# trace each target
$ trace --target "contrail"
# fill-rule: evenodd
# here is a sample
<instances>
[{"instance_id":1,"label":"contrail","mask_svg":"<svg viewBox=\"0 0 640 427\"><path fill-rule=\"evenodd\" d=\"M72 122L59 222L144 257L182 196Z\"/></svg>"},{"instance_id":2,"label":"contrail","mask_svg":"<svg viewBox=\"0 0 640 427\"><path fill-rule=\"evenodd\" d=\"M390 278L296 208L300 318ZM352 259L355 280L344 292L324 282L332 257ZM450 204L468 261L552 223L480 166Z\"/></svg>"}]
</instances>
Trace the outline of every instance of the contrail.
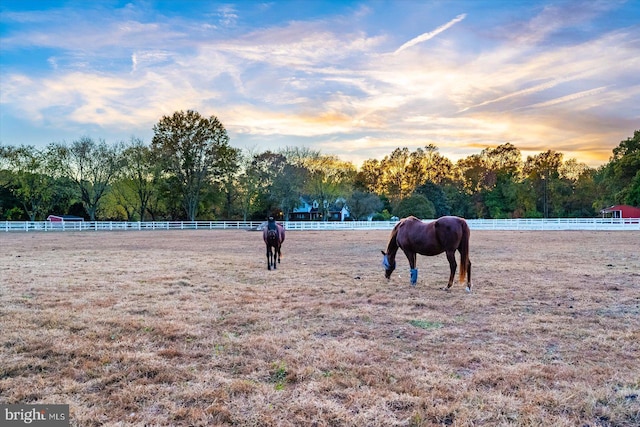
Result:
<instances>
[{"instance_id":1,"label":"contrail","mask_svg":"<svg viewBox=\"0 0 640 427\"><path fill-rule=\"evenodd\" d=\"M535 86L514 92L489 100L463 108L457 112L460 113L468 110L480 107L505 100L520 96L533 94L550 89L563 83L573 81L588 75L586 71L572 75L569 75L562 78L556 78Z\"/></svg>"},{"instance_id":2,"label":"contrail","mask_svg":"<svg viewBox=\"0 0 640 427\"><path fill-rule=\"evenodd\" d=\"M546 107L555 105L561 103L571 101L588 96L594 95L599 93L607 89L607 86L601 86L601 87L574 93L547 101L534 104L528 106L525 108L533 108Z\"/></svg>"},{"instance_id":3,"label":"contrail","mask_svg":"<svg viewBox=\"0 0 640 427\"><path fill-rule=\"evenodd\" d=\"M557 85L571 79L555 79L548 82L529 88L521 90L493 99L482 102L462 109L457 112L464 112L470 109L480 107L512 98L517 96L533 94L544 90L549 89Z\"/></svg>"},{"instance_id":4,"label":"contrail","mask_svg":"<svg viewBox=\"0 0 640 427\"><path fill-rule=\"evenodd\" d=\"M396 54L404 50L417 44L428 40L443 32L457 23L466 18L466 14L460 14L455 18L445 24L430 32L422 34L412 39L404 44L393 53Z\"/></svg>"}]
</instances>

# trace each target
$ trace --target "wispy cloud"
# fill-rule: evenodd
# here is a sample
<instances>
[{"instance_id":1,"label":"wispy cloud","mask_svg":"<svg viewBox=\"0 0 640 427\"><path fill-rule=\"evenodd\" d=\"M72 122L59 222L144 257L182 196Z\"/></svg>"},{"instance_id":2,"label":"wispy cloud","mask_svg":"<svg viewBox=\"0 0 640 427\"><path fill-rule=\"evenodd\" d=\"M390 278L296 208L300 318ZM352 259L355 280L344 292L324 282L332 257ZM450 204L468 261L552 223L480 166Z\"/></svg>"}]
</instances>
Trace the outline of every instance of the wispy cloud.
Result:
<instances>
[{"instance_id":1,"label":"wispy cloud","mask_svg":"<svg viewBox=\"0 0 640 427\"><path fill-rule=\"evenodd\" d=\"M404 50L409 48L420 43L427 41L450 28L457 23L465 19L466 14L460 14L445 24L441 26L430 32L424 33L412 39L405 43L396 50L393 54L397 54Z\"/></svg>"},{"instance_id":2,"label":"wispy cloud","mask_svg":"<svg viewBox=\"0 0 640 427\"><path fill-rule=\"evenodd\" d=\"M548 107L563 103L577 100L588 96L592 96L601 93L608 88L605 86L592 89L578 92L552 99L546 101L533 104L527 107L521 107L524 108L541 108Z\"/></svg>"},{"instance_id":3,"label":"wispy cloud","mask_svg":"<svg viewBox=\"0 0 640 427\"><path fill-rule=\"evenodd\" d=\"M469 106L458 111L460 112L464 112L472 109L481 107L492 104L497 103L515 98L531 95L553 88L562 83L573 80L578 78L580 76L568 76L561 78L555 78L540 84L539 84L513 92Z\"/></svg>"}]
</instances>

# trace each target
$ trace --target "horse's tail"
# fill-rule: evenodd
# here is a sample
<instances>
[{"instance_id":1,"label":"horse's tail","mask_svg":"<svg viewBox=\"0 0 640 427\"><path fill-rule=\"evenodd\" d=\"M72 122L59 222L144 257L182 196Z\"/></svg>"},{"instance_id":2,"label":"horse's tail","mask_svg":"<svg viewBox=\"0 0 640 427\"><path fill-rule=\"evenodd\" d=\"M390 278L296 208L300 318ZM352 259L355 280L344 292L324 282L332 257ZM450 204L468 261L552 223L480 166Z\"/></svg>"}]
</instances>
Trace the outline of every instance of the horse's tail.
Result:
<instances>
[{"instance_id":1,"label":"horse's tail","mask_svg":"<svg viewBox=\"0 0 640 427\"><path fill-rule=\"evenodd\" d=\"M464 282L466 276L469 263L469 250L470 230L468 225L465 220L461 220L462 222L462 237L459 249L461 256L461 264L459 280L460 282Z\"/></svg>"}]
</instances>

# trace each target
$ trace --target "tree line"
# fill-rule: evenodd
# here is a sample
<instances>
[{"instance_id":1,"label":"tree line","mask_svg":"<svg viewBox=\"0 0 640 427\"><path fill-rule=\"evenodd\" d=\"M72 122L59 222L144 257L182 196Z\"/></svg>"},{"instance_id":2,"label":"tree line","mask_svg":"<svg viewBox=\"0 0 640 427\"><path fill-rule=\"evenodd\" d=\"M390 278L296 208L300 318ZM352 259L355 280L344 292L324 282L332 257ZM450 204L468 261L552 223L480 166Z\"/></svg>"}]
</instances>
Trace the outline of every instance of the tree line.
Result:
<instances>
[{"instance_id":1,"label":"tree line","mask_svg":"<svg viewBox=\"0 0 640 427\"><path fill-rule=\"evenodd\" d=\"M613 151L608 163L596 168L564 157L562 153L550 150L523 159L520 150L509 142L453 162L443 156L432 143L412 151L407 148L397 148L383 158L365 160L359 170L350 162L308 148L288 147L275 151L242 150L232 147L226 130L216 116L204 117L195 111L189 110L162 117L154 127L150 145L133 136L129 141L112 144L84 136L70 143L56 141L41 149L26 145L0 145L0 220L44 220L50 214L76 215L91 220L180 220L221 219L261 220L272 215L285 220L304 198L318 208L317 219L328 220L331 211L347 206L353 219L385 219L415 215L424 219L454 214L468 218L489 218L594 217L602 208L615 204L640 205L640 131L620 143Z\"/></svg>"}]
</instances>

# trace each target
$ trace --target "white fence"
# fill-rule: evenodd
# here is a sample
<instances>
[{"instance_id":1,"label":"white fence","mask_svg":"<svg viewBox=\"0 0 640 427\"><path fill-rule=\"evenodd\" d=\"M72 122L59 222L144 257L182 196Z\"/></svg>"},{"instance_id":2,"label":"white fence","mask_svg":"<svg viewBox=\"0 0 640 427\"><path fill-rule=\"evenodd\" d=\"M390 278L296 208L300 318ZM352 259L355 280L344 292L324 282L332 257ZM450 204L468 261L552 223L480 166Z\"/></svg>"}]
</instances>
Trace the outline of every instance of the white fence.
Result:
<instances>
[{"instance_id":1,"label":"white fence","mask_svg":"<svg viewBox=\"0 0 640 427\"><path fill-rule=\"evenodd\" d=\"M133 230L137 231L148 230L209 230L232 229L255 230L260 229L265 222L223 221L173 221L151 222L73 221L59 222L39 221L35 222L25 221L5 221L0 223L0 231L11 232L51 231L122 231ZM636 218L554 218L552 219L471 219L467 220L471 230L640 230L640 219ZM286 230L371 230L375 229L388 230L392 229L396 221L356 221L334 222L300 221L288 221L284 223Z\"/></svg>"}]
</instances>

